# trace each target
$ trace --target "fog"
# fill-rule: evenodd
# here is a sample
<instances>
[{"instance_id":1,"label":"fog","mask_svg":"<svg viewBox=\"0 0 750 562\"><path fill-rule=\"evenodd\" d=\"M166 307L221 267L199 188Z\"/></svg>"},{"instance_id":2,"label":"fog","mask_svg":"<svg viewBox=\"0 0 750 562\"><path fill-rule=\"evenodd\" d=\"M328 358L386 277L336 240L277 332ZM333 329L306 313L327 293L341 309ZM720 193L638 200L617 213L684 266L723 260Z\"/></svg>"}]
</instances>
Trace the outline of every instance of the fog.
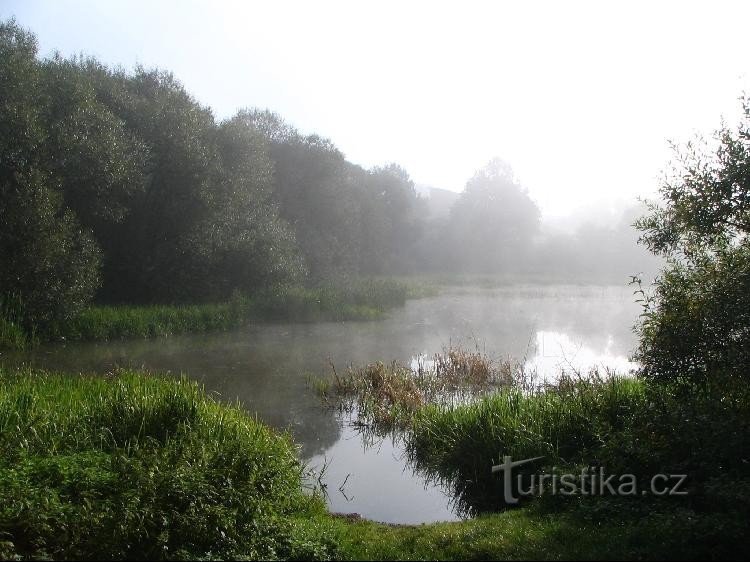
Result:
<instances>
[{"instance_id":1,"label":"fog","mask_svg":"<svg viewBox=\"0 0 750 562\"><path fill-rule=\"evenodd\" d=\"M241 106L269 108L306 133L316 133L332 139L350 161L367 168L389 162L399 162L417 183L459 192L476 170L497 155L510 163L546 217L565 217L593 200L606 207L654 193L659 172L670 155L666 140L685 140L695 131L712 131L723 114L732 123L739 107L735 99L749 85L745 25L750 16L748 3L730 3L650 2L615 4L595 2L469 2L458 4L427 2L361 4L357 3L134 2L120 3L9 0L0 5L0 17L12 16L38 34L41 53L92 54L105 63L131 69L137 63L171 70L200 102L211 107L219 119L229 117Z\"/></svg>"},{"instance_id":2,"label":"fog","mask_svg":"<svg viewBox=\"0 0 750 562\"><path fill-rule=\"evenodd\" d=\"M510 467L545 458L555 467L599 469L601 459L640 479L653 466L688 470L701 477L690 484L701 510L716 486L699 475L735 474L738 428L750 423L726 404L747 407L747 396L705 378L723 373L745 377L749 277L746 164L750 159L750 58L746 56L750 3L131 1L4 0L0 6L0 478L32 499L1 520L0 558L90 557L88 544L102 547L105 556L262 557L255 535L276 558L326 556L336 530L317 547L319 506L293 491L310 483L344 525L362 517L383 523L407 524L458 519L511 506L495 500L499 489L490 460L499 456L509 484ZM611 531L643 557L641 511L619 508L608 499L561 526L543 512L496 522L521 523L521 533L455 525L471 556L507 557L483 550L488 536L510 546L541 516L558 530L585 520L603 537ZM714 555L715 535L702 532L748 511L725 490L748 490L747 478L718 489L728 512L707 512L706 526L680 503L673 513L659 508L654 530L682 518L700 525L674 531L692 536L696 530ZM718 160L703 160L699 149L680 163L678 148L692 139L708 139ZM433 467L421 461L416 431L440 459ZM621 513L638 523L604 528L596 518ZM723 443L711 455L687 455L692 443ZM544 504L560 514L581 501ZM229 402L275 431L258 428L242 411L224 409ZM744 118L736 137L722 123ZM687 391L706 394L698 403L685 402ZM428 527L407 529L407 543ZM179 373L203 388L172 380Z\"/></svg>"}]
</instances>

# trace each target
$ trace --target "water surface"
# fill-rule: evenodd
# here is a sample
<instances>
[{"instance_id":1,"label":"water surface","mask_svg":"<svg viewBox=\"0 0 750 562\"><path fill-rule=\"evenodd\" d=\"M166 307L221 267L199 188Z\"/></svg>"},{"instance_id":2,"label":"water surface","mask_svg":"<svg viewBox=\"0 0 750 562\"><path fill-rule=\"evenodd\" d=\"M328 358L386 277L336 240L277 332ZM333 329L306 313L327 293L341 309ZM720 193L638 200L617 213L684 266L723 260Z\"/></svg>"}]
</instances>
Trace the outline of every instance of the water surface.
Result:
<instances>
[{"instance_id":1,"label":"water surface","mask_svg":"<svg viewBox=\"0 0 750 562\"><path fill-rule=\"evenodd\" d=\"M175 336L161 339L94 343L57 344L40 347L29 353L0 356L2 363L26 362L60 371L105 372L119 366L188 374L228 400L238 400L250 411L275 428L290 428L301 448L301 456L313 466L327 466L324 478L332 511L358 513L367 518L396 523L412 523L456 519L448 498L439 488L427 484L404 464L401 448L389 440L368 447L359 434L331 412L324 409L308 387L308 377L329 374L331 364L342 370L350 364L397 360L407 363L420 356L429 356L451 345L477 346L491 356L522 358L543 377L553 378L561 368L585 370L593 366L613 368L623 372L634 366L627 360L635 341L632 331L639 310L629 287L517 285L490 289L459 287L446 289L438 296L410 301L380 321L303 324L257 324L227 333Z\"/></svg>"}]
</instances>

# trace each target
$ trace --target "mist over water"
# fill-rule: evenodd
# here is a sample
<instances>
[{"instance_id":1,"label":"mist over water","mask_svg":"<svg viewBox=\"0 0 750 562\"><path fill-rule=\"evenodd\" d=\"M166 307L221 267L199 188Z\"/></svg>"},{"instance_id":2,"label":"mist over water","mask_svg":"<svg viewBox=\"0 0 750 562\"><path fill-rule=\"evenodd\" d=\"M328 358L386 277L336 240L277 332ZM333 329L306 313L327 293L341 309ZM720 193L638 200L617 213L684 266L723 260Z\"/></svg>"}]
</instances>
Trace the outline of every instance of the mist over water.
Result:
<instances>
[{"instance_id":1,"label":"mist over water","mask_svg":"<svg viewBox=\"0 0 750 562\"><path fill-rule=\"evenodd\" d=\"M234 332L178 336L152 340L45 345L25 354L2 355L3 363L26 362L56 370L80 372L105 372L119 366L180 373L199 380L226 401L239 400L248 410L276 428L291 430L303 456L314 467L328 466L324 477L332 511L354 512L375 520L404 523L454 519L449 499L440 489L426 483L406 466L400 448L388 439L370 448L342 419L324 408L309 386L308 377L328 375L332 364L341 372L349 365L394 360L407 364L453 346L476 347L497 359L508 357L525 360L526 368L536 369L541 378L553 378L563 369L611 368L624 373L634 366L627 360L636 340L631 329L640 311L628 286L560 285L510 285L493 287L460 286L444 288L436 297L411 300L381 321L250 325Z\"/></svg>"}]
</instances>

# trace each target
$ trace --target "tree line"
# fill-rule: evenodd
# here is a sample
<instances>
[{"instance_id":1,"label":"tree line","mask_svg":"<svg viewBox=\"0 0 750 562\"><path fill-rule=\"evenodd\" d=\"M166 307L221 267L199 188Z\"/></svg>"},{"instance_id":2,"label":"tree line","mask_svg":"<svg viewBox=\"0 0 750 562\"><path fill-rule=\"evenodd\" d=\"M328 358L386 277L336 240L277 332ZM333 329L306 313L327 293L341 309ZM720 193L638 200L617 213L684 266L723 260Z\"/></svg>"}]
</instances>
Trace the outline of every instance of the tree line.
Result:
<instances>
[{"instance_id":1,"label":"tree line","mask_svg":"<svg viewBox=\"0 0 750 562\"><path fill-rule=\"evenodd\" d=\"M365 275L405 274L426 271L486 273L544 268L546 246L539 244L540 210L505 164L495 160L471 178L446 219L432 220L407 171L395 164L367 169L350 162L332 142L317 135L305 135L268 110L242 109L229 119L217 120L212 111L195 100L170 72L139 67L131 72L110 68L91 57L39 57L36 37L11 19L0 26L0 298L16 304L27 326L42 326L69 318L92 300L109 303L170 303L216 301L280 284L311 284Z\"/></svg>"}]
</instances>

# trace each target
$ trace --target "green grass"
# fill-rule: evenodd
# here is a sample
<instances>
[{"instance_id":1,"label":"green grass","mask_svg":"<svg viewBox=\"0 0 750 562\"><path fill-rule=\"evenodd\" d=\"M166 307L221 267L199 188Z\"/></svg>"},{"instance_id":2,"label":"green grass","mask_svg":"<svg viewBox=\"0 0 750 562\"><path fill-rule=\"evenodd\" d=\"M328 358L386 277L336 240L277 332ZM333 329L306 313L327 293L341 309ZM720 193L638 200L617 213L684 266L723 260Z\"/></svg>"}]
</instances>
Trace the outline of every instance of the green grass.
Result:
<instances>
[{"instance_id":1,"label":"green grass","mask_svg":"<svg viewBox=\"0 0 750 562\"><path fill-rule=\"evenodd\" d=\"M532 507L485 515L459 522L393 526L367 521L348 520L344 518L317 517L301 522L310 532L330 536L339 545L339 556L352 560L681 560L745 560L748 550L744 543L748 525L735 514L719 514L707 516L690 509L672 509L652 504L635 508L622 502L610 502L603 510L601 501L595 506L583 506L560 512L551 512Z\"/></svg>"},{"instance_id":2,"label":"green grass","mask_svg":"<svg viewBox=\"0 0 750 562\"><path fill-rule=\"evenodd\" d=\"M555 387L507 387L458 403L424 392L422 376L407 369L377 365L351 370L349 374L316 384L316 390L330 401L337 396L354 396L355 411L366 430L381 433L396 430L406 447L408 468L449 490L459 511L476 517L465 522L410 526L393 526L339 519L330 522L320 521L315 524L333 534L343 553L352 558L385 559L723 559L745 559L750 553L746 541L750 527L750 388L733 379L719 378L699 387L653 385L639 379L620 377L563 378ZM550 473L580 475L588 466L603 467L608 475L633 474L642 486L657 474L686 474L685 496L566 496L546 494L524 499L518 507L505 504L502 478L489 470L503 454L518 460L541 456L541 461L515 469L514 475L524 477L526 488L531 474Z\"/></svg>"},{"instance_id":3,"label":"green grass","mask_svg":"<svg viewBox=\"0 0 750 562\"><path fill-rule=\"evenodd\" d=\"M133 338L150 338L184 333L228 330L239 325L248 320L250 308L250 300L238 297L231 302L215 304L160 306L134 306L130 305L112 306L91 306L69 322L55 329L53 339L62 338L69 340L100 341Z\"/></svg>"},{"instance_id":4,"label":"green grass","mask_svg":"<svg viewBox=\"0 0 750 562\"><path fill-rule=\"evenodd\" d=\"M394 526L328 515L320 497L304 489L304 468L288 435L272 431L235 406L220 404L188 380L123 371L96 377L0 368L0 558L209 559L258 557L276 559L695 559L746 558L750 516L750 483L746 444L750 431L750 390L734 381L717 382L701 391L649 386L637 380L573 381L536 393L508 389L466 405L425 405L413 416L407 441L414 469L431 471L446 484L490 473L489 466L501 452L522 458L543 454L546 462L578 467L594 456L616 473L632 470L640 475L662 470L690 473L690 498L539 497L515 509L495 502L493 511L463 522L408 526ZM478 478L474 492L483 492L484 512L499 480Z\"/></svg>"},{"instance_id":5,"label":"green grass","mask_svg":"<svg viewBox=\"0 0 750 562\"><path fill-rule=\"evenodd\" d=\"M34 340L33 335L28 335L21 325L21 306L20 299L12 295L5 295L0 292L0 350L5 349L24 349L30 345Z\"/></svg>"},{"instance_id":6,"label":"green grass","mask_svg":"<svg viewBox=\"0 0 750 562\"><path fill-rule=\"evenodd\" d=\"M404 305L408 298L419 298L433 294L432 289L420 284L384 279L373 279L308 288L289 286L266 290L251 296L235 296L229 302L186 305L162 305L142 306L138 305L90 306L74 318L60 325L51 327L42 337L52 340L85 341L103 341L132 338L150 338L178 334L229 330L251 322L306 322L360 320L376 320L382 318L388 310ZM5 321L0 313L0 347L23 348L29 340L17 324Z\"/></svg>"},{"instance_id":7,"label":"green grass","mask_svg":"<svg viewBox=\"0 0 750 562\"><path fill-rule=\"evenodd\" d=\"M567 466L576 468L598 458L601 445L612 432L643 407L645 400L645 386L632 379L615 377L605 382L590 383L580 382L568 388L561 387L533 393L528 393L514 388L506 389L467 405L457 406L429 405L420 410L415 417L407 439L407 449L412 462L430 477L448 486L454 494L461 510L471 513L497 510L504 504L499 479L490 472L491 461L507 454L517 459L545 457L527 470L533 472L543 468Z\"/></svg>"},{"instance_id":8,"label":"green grass","mask_svg":"<svg viewBox=\"0 0 750 562\"><path fill-rule=\"evenodd\" d=\"M97 378L26 370L0 370L0 558L115 558L224 558L247 557L278 558L328 557L334 545L323 536L309 536L296 522L296 517L321 515L325 508L320 498L303 492L302 484L303 469L289 435L279 435L235 407L220 404L209 397L193 382L124 371Z\"/></svg>"},{"instance_id":9,"label":"green grass","mask_svg":"<svg viewBox=\"0 0 750 562\"><path fill-rule=\"evenodd\" d=\"M30 339L22 328L16 323L6 319L0 316L0 349L25 349L29 344Z\"/></svg>"}]
</instances>

